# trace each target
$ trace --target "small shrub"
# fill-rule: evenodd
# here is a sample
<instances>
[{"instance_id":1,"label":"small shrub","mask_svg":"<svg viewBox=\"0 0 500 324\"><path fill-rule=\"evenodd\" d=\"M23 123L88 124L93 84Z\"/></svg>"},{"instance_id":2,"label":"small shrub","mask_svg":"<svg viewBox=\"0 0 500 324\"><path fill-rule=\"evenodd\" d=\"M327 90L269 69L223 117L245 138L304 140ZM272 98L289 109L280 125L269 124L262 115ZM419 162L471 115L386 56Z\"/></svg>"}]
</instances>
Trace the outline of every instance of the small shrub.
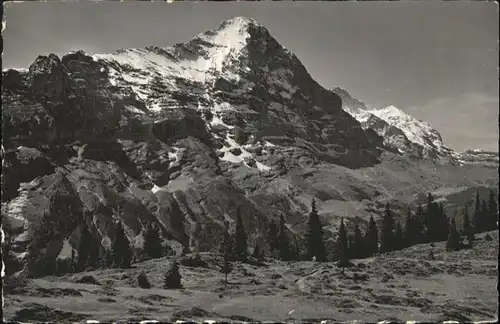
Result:
<instances>
[{"instance_id":1,"label":"small shrub","mask_svg":"<svg viewBox=\"0 0 500 324\"><path fill-rule=\"evenodd\" d=\"M89 284L100 285L100 284L93 276L89 275L84 275L79 279L75 282L80 283Z\"/></svg>"},{"instance_id":2,"label":"small shrub","mask_svg":"<svg viewBox=\"0 0 500 324\"><path fill-rule=\"evenodd\" d=\"M106 280L102 286L102 292L104 295L111 296L116 296L119 292L115 287L114 289L115 281L113 280Z\"/></svg>"},{"instance_id":3,"label":"small shrub","mask_svg":"<svg viewBox=\"0 0 500 324\"><path fill-rule=\"evenodd\" d=\"M368 274L362 273L354 273L353 276L353 280L358 281L367 281L369 278Z\"/></svg>"},{"instance_id":4,"label":"small shrub","mask_svg":"<svg viewBox=\"0 0 500 324\"><path fill-rule=\"evenodd\" d=\"M391 275L387 273L384 273L382 276L381 282L385 283L392 279L393 279L395 278Z\"/></svg>"},{"instance_id":5,"label":"small shrub","mask_svg":"<svg viewBox=\"0 0 500 324\"><path fill-rule=\"evenodd\" d=\"M485 235L485 241L493 241L493 239L490 235L489 233Z\"/></svg>"},{"instance_id":6,"label":"small shrub","mask_svg":"<svg viewBox=\"0 0 500 324\"><path fill-rule=\"evenodd\" d=\"M187 257L180 260L180 264L187 267L192 267L199 268L197 267L204 268L208 268L208 264L199 257Z\"/></svg>"},{"instance_id":7,"label":"small shrub","mask_svg":"<svg viewBox=\"0 0 500 324\"><path fill-rule=\"evenodd\" d=\"M366 269L367 267L367 265L363 263L358 263L357 267L360 269Z\"/></svg>"},{"instance_id":8,"label":"small shrub","mask_svg":"<svg viewBox=\"0 0 500 324\"><path fill-rule=\"evenodd\" d=\"M164 288L167 289L181 289L182 287L181 280L181 276L179 270L179 266L178 264L175 260L171 265L169 269L166 273L164 279Z\"/></svg>"},{"instance_id":9,"label":"small shrub","mask_svg":"<svg viewBox=\"0 0 500 324\"><path fill-rule=\"evenodd\" d=\"M147 278L147 276L145 272L143 270L137 277L137 282L140 288L147 289L151 288L151 286Z\"/></svg>"}]
</instances>

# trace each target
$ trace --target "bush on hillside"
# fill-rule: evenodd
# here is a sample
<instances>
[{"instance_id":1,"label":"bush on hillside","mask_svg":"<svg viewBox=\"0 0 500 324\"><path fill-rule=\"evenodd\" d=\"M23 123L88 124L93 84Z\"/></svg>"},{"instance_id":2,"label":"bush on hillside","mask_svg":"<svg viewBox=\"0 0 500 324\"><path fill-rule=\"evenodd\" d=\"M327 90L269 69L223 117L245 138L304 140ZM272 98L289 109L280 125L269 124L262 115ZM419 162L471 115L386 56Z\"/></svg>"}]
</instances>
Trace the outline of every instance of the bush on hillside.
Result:
<instances>
[{"instance_id":1,"label":"bush on hillside","mask_svg":"<svg viewBox=\"0 0 500 324\"><path fill-rule=\"evenodd\" d=\"M143 270L137 277L137 282L140 288L147 289L151 288L151 286L147 278L147 276L145 272Z\"/></svg>"},{"instance_id":2,"label":"bush on hillside","mask_svg":"<svg viewBox=\"0 0 500 324\"><path fill-rule=\"evenodd\" d=\"M179 270L179 266L178 264L175 260L171 265L167 272L165 273L164 282L164 288L167 289L178 289L182 288L181 280L181 276Z\"/></svg>"}]
</instances>

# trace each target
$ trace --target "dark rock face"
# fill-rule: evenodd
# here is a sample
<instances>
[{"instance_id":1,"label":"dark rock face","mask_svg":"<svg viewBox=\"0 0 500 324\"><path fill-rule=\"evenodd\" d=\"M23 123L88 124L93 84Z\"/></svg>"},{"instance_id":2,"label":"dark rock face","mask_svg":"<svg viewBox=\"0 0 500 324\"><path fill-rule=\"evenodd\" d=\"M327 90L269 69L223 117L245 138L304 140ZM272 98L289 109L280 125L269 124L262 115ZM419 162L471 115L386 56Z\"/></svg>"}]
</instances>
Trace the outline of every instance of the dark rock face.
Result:
<instances>
[{"instance_id":1,"label":"dark rock face","mask_svg":"<svg viewBox=\"0 0 500 324\"><path fill-rule=\"evenodd\" d=\"M68 75L64 69L60 59L55 54L51 54L48 56L39 56L31 66L30 65L28 76L28 84L34 96L43 99L54 101L59 101L66 96L66 92L69 86L69 80Z\"/></svg>"},{"instance_id":2,"label":"dark rock face","mask_svg":"<svg viewBox=\"0 0 500 324\"><path fill-rule=\"evenodd\" d=\"M7 201L17 196L17 190L21 182L28 182L35 178L53 173L55 169L49 158L45 156L37 149L19 146L20 147L6 154L4 158L3 171L2 201Z\"/></svg>"},{"instance_id":3,"label":"dark rock face","mask_svg":"<svg viewBox=\"0 0 500 324\"><path fill-rule=\"evenodd\" d=\"M274 39L264 27L250 24L249 29L250 36L247 40L248 52L247 60L250 71L245 75L246 79L254 84L247 96L249 108L260 118L254 120L248 113L243 119L250 121L249 129L255 128L262 139L268 136L285 136L289 138L299 138L312 142L323 144L334 143L344 148L347 157L340 158L335 154L324 153L320 158L324 158L335 163L355 168L376 164L378 154L376 148L358 122L342 109L342 102L340 96L321 87L309 74L296 56L285 49Z\"/></svg>"}]
</instances>

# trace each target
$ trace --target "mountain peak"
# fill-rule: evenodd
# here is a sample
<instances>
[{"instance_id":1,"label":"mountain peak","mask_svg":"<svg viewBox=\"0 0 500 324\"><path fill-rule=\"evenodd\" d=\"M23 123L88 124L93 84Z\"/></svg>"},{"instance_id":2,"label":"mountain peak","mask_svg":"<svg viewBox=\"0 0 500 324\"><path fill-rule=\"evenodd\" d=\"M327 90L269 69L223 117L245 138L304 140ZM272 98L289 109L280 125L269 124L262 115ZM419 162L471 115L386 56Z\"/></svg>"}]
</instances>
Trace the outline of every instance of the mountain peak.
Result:
<instances>
[{"instance_id":1,"label":"mountain peak","mask_svg":"<svg viewBox=\"0 0 500 324\"><path fill-rule=\"evenodd\" d=\"M250 25L262 26L253 18L245 17L241 16L237 16L232 18L224 20L221 24L220 23L219 29L230 28L246 28Z\"/></svg>"},{"instance_id":2,"label":"mountain peak","mask_svg":"<svg viewBox=\"0 0 500 324\"><path fill-rule=\"evenodd\" d=\"M390 106L387 106L381 109L381 110L392 111L401 111L400 109L393 105L388 105Z\"/></svg>"},{"instance_id":3,"label":"mountain peak","mask_svg":"<svg viewBox=\"0 0 500 324\"><path fill-rule=\"evenodd\" d=\"M209 44L215 47L214 50L216 55L211 54L217 62L216 64L219 68L230 52L235 54L241 52L247 43L247 39L250 37L249 28L251 26L260 26L254 18L238 17L232 18L224 21L216 28L212 30L206 31L196 36L191 42L197 43L200 40Z\"/></svg>"}]
</instances>

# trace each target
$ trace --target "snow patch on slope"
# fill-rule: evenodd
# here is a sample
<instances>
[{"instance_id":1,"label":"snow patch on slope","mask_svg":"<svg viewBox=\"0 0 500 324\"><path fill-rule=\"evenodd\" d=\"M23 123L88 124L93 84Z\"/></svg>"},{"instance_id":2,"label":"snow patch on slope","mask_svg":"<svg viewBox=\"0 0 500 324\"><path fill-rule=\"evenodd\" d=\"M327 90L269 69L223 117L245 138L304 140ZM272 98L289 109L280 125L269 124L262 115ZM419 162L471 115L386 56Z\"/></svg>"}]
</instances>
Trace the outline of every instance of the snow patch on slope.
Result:
<instances>
[{"instance_id":1,"label":"snow patch on slope","mask_svg":"<svg viewBox=\"0 0 500 324\"><path fill-rule=\"evenodd\" d=\"M129 111L133 113L141 114L145 114L145 112L133 106L129 105L125 105L124 108Z\"/></svg>"},{"instance_id":2,"label":"snow patch on slope","mask_svg":"<svg viewBox=\"0 0 500 324\"><path fill-rule=\"evenodd\" d=\"M245 162L245 158L250 159L255 161L255 165L259 171L267 171L271 170L271 168L259 162L254 160L252 154L245 150L245 146L240 145L233 139L227 133L226 137L226 141L229 145L228 147L226 146L219 150L219 152L223 152L225 154L219 159L233 163L243 163L246 167L252 168ZM240 149L241 153L239 155L235 155L229 151L234 149Z\"/></svg>"}]
</instances>

